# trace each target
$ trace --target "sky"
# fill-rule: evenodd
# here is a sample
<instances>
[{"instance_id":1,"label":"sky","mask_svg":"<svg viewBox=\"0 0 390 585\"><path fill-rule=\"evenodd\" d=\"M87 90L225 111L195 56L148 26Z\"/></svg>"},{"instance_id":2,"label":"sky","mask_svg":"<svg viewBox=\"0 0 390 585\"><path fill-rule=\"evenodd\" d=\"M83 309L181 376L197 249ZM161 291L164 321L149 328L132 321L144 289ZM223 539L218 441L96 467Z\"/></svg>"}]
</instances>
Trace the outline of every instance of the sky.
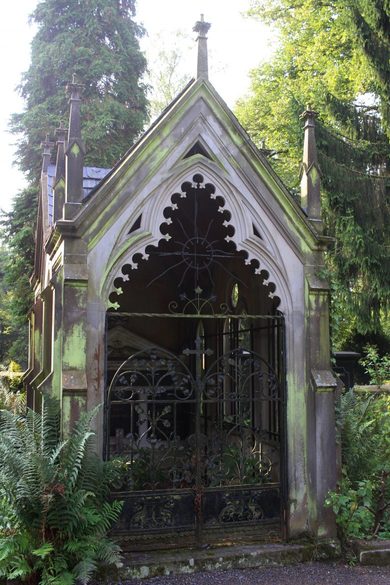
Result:
<instances>
[{"instance_id":1,"label":"sky","mask_svg":"<svg viewBox=\"0 0 390 585\"><path fill-rule=\"evenodd\" d=\"M249 87L248 72L260 63L269 58L272 53L272 32L259 22L245 16L251 0L137 0L137 21L145 26L147 33L141 42L141 47L147 58L152 56L157 44L163 42L167 50L176 37L177 30L193 39L193 48L183 65L191 77L196 75L196 35L191 30L202 13L206 21L212 23L208 36L209 60L209 77L211 82L232 109L236 100L247 92ZM0 209L9 210L14 196L25 186L23 175L13 166L15 136L10 135L7 129L11 114L23 110L24 104L16 90L22 75L28 68L30 60L30 44L34 34L34 27L28 24L28 18L39 0L16 0L7 4L7 18L3 18L0 23L0 52L4 57L2 65L2 87L0 97L0 170L2 178L0 193ZM153 68L153 63L149 60L149 67Z\"/></svg>"}]
</instances>

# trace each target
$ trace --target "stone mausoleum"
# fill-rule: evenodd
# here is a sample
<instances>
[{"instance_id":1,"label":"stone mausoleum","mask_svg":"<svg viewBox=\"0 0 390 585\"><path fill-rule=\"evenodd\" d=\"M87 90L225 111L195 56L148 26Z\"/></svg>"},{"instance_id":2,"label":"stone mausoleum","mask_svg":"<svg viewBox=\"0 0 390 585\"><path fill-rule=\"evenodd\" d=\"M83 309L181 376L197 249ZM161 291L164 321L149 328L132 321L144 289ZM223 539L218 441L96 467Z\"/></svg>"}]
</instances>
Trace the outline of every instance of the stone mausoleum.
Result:
<instances>
[{"instance_id":1,"label":"stone mausoleum","mask_svg":"<svg viewBox=\"0 0 390 585\"><path fill-rule=\"evenodd\" d=\"M80 115L81 85L71 83L69 129L59 128L55 164L51 164L51 143L44 144L33 284L35 300L31 313L29 368L26 375L29 406L38 410L46 393L56 396L61 404L63 430L65 434L83 410L103 405L95 422L98 452L105 458L121 457L127 470L120 496L126 503L118 529L129 536L136 547L249 540L273 541L309 535L317 539L335 536L334 517L323 505L326 492L336 485L336 462L334 396L336 381L331 371L329 341L329 289L321 274L328 238L324 236L321 218L320 179L315 140L315 113L309 109L302 114L304 139L300 204L289 192L208 80L206 23L203 19L194 26L198 36L198 77L192 80L112 169L85 167Z\"/></svg>"}]
</instances>

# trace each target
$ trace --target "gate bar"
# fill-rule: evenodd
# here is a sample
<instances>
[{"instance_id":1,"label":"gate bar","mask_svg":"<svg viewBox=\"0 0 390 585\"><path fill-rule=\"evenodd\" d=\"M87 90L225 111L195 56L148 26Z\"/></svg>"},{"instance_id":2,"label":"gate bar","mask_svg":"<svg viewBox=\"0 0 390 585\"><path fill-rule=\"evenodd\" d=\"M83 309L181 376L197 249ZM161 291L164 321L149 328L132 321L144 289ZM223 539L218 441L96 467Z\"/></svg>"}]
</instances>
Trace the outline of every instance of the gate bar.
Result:
<instances>
[{"instance_id":1,"label":"gate bar","mask_svg":"<svg viewBox=\"0 0 390 585\"><path fill-rule=\"evenodd\" d=\"M241 319L245 318L250 319L270 319L272 320L277 319L283 320L285 315L266 315L262 314L256 315L243 313L241 314L199 314L153 313L136 313L107 311L107 316L132 317L140 317L163 318L180 318L203 319L225 319L229 318L236 319Z\"/></svg>"}]
</instances>

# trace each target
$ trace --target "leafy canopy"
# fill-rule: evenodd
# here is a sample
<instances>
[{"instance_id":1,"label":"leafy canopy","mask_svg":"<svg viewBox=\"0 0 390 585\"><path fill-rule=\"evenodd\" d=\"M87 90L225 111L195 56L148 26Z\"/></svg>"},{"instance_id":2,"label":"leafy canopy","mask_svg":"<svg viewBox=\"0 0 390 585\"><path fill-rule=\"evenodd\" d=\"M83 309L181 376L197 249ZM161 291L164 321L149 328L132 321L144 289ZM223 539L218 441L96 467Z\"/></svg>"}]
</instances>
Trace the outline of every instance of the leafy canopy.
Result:
<instances>
[{"instance_id":1,"label":"leafy canopy","mask_svg":"<svg viewBox=\"0 0 390 585\"><path fill-rule=\"evenodd\" d=\"M328 255L327 262L333 288L333 337L336 346L341 346L355 332L381 332L384 312L388 309L390 284L389 239L390 232L389 181L390 150L384 109L390 98L387 86L378 81L380 77L373 60L367 54L366 45L357 22L358 16L371 28L372 34L382 36L375 19L367 13L368 1L332 0L326 3L319 0L253 0L251 14L273 25L279 38L279 46L272 61L252 72L252 93L237 105L237 115L259 145L267 139L267 147L273 154L271 162L292 191L298 192L303 133L299 116L308 104L320 113L317 130L320 165L323 173L323 207L327 233L335 238L335 244ZM383 8L381 26L389 22L389 8ZM384 68L390 74L390 64L388 58Z\"/></svg>"}]
</instances>

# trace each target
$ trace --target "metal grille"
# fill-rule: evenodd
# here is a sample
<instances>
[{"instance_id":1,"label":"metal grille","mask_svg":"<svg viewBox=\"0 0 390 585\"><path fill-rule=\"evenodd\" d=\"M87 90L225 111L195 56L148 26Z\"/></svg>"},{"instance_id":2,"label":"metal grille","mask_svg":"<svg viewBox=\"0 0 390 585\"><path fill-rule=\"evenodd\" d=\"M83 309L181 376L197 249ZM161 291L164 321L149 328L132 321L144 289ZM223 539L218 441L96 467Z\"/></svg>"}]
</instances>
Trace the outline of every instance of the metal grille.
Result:
<instances>
[{"instance_id":1,"label":"metal grille","mask_svg":"<svg viewBox=\"0 0 390 585\"><path fill-rule=\"evenodd\" d=\"M155 347L137 353L124 362L114 375L109 389L106 414L108 427L116 431L107 433L107 456L122 456L127 471L119 491L127 493L122 529L132 533L162 533L173 530L192 530L198 541L205 530L217 531L226 526L242 527L280 521L282 501L281 484L282 465L281 452L283 422L283 390L278 376L268 363L253 351L241 347L230 350L215 359L212 350L205 347L205 338L196 337L194 349L185 349L181 358Z\"/></svg>"},{"instance_id":2,"label":"metal grille","mask_svg":"<svg viewBox=\"0 0 390 585\"><path fill-rule=\"evenodd\" d=\"M247 253L238 251L233 241L234 229L230 223L231 215L213 186L197 174L171 197L171 206L164 211L165 222L159 227L163 236L157 246L147 247L145 256L134 255L135 272L129 264L121 268L124 276L116 279L108 320L108 332L118 329L127 331L130 357L118 364L118 351L114 347L108 358L108 388L105 405L106 457L121 457L123 473L118 496L125 501L124 510L118 529L130 534L133 541L162 542L165 546L170 534L176 544L187 538L207 542L241 531L246 535L252 530L257 536L264 527L269 535L274 528L279 535L285 489L284 424L285 377L284 323L282 314L276 312L279 301L268 273L261 269L257 260L249 260Z\"/></svg>"}]
</instances>

